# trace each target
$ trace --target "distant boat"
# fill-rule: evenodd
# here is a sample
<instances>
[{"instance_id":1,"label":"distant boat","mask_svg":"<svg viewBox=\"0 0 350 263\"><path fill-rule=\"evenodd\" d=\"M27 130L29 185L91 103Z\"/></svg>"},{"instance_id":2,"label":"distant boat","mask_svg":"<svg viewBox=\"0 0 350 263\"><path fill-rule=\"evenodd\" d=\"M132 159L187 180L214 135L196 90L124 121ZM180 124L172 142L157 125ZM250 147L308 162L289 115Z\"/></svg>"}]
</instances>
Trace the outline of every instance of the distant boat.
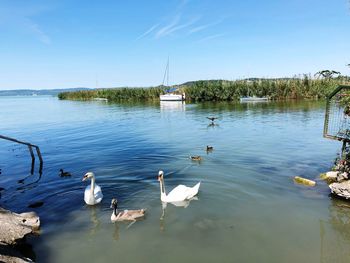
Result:
<instances>
[{"instance_id":1,"label":"distant boat","mask_svg":"<svg viewBox=\"0 0 350 263\"><path fill-rule=\"evenodd\" d=\"M253 96L249 96L250 90L249 91L249 87L248 85L248 90L247 92L248 96L244 97L240 97L240 102L265 102L269 100L269 98L267 97L261 97Z\"/></svg>"},{"instance_id":2,"label":"distant boat","mask_svg":"<svg viewBox=\"0 0 350 263\"><path fill-rule=\"evenodd\" d=\"M254 97L249 96L247 97L242 97L240 98L240 102L264 102L269 100L269 98L267 97L260 97L252 96Z\"/></svg>"},{"instance_id":3,"label":"distant boat","mask_svg":"<svg viewBox=\"0 0 350 263\"><path fill-rule=\"evenodd\" d=\"M99 98L95 98L92 100L99 101L106 101L107 103L108 99L106 98L101 98L97 97Z\"/></svg>"},{"instance_id":4,"label":"distant boat","mask_svg":"<svg viewBox=\"0 0 350 263\"><path fill-rule=\"evenodd\" d=\"M172 89L167 90L167 93L162 95L160 95L160 101L185 101L185 93L179 94L177 94L175 93L177 89L176 88L172 88Z\"/></svg>"},{"instance_id":5,"label":"distant boat","mask_svg":"<svg viewBox=\"0 0 350 263\"><path fill-rule=\"evenodd\" d=\"M166 89L166 94L164 94L160 95L160 101L185 101L185 93L179 94L176 93L177 89L178 88L171 88L167 90ZM167 87L169 84L169 57L167 63L167 64L163 79L163 84L162 84L164 87L165 79L167 79Z\"/></svg>"}]
</instances>

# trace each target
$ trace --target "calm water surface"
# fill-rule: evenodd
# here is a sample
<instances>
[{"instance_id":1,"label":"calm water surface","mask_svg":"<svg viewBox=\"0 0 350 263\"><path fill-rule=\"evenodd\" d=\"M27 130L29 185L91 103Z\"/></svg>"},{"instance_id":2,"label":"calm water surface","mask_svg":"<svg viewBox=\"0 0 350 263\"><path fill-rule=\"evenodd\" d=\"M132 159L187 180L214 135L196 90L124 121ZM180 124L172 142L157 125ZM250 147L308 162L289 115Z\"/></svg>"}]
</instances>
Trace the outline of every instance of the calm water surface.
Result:
<instances>
[{"instance_id":1,"label":"calm water surface","mask_svg":"<svg viewBox=\"0 0 350 263\"><path fill-rule=\"evenodd\" d=\"M30 210L27 204L43 200L45 205L34 209L42 219L42 235L28 239L34 250L32 256L39 262L264 262L348 262L350 258L350 204L330 197L327 185L317 179L319 174L329 169L340 147L340 143L322 139L324 102L296 102L240 105L227 103L134 105L91 102L60 101L53 97L0 97L0 134L14 137L40 145L44 160L44 169L40 178L37 162L34 174L30 175L30 155L26 147L0 140L0 184L5 190L1 192L0 205L16 211ZM166 189L170 190L178 184L194 185L198 181L202 182L198 199L193 201L185 208L167 204L163 220L157 172L164 169ZM132 225L110 223L110 205L111 197L117 197L121 208L147 208L147 218ZM89 207L84 204L83 193L87 183L80 181L86 171L95 171L98 184L103 188L104 198L100 205ZM317 180L317 187L309 188L294 184L292 178L297 175ZM61 168L72 173L72 178L61 178L58 173ZM205 116L218 116L217 125L211 126ZM201 163L191 162L189 155L202 155ZM213 152L206 154L205 145L215 146Z\"/></svg>"}]
</instances>

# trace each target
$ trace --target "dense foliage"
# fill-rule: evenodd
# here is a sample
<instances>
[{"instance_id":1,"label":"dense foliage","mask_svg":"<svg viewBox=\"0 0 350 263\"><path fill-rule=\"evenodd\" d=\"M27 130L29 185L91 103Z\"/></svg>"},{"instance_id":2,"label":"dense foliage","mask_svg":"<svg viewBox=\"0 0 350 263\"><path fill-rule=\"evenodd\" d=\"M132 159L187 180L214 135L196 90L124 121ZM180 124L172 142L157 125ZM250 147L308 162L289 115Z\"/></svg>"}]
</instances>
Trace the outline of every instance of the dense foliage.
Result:
<instances>
[{"instance_id":1,"label":"dense foliage","mask_svg":"<svg viewBox=\"0 0 350 263\"><path fill-rule=\"evenodd\" d=\"M294 99L314 99L325 98L337 85L349 83L349 78L345 77L332 78L314 79L305 74L302 78L268 79L249 79L232 81L220 80L196 81L183 84L178 86L178 92L186 92L186 100L191 101L232 101L237 100L241 97L248 96L268 97L273 100ZM165 93L166 87L162 86L147 88L124 88L100 89L72 92L66 92L58 94L60 99L82 100L91 100L95 98L105 98L109 101L126 101L130 100L145 101L159 100L159 95Z\"/></svg>"}]
</instances>

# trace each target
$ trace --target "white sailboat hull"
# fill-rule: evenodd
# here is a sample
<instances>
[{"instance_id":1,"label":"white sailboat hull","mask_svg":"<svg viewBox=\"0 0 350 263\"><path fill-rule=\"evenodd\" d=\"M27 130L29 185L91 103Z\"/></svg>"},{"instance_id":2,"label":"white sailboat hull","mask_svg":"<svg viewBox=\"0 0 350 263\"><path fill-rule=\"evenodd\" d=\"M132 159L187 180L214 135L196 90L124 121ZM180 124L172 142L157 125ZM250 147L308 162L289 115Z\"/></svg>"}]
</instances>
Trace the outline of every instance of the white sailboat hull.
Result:
<instances>
[{"instance_id":1,"label":"white sailboat hull","mask_svg":"<svg viewBox=\"0 0 350 263\"><path fill-rule=\"evenodd\" d=\"M266 97L241 97L240 100L240 102L262 102L267 101L270 99Z\"/></svg>"},{"instance_id":2,"label":"white sailboat hull","mask_svg":"<svg viewBox=\"0 0 350 263\"><path fill-rule=\"evenodd\" d=\"M163 94L165 95L160 95L160 101L181 101L185 100L185 97L183 95L175 94Z\"/></svg>"}]
</instances>

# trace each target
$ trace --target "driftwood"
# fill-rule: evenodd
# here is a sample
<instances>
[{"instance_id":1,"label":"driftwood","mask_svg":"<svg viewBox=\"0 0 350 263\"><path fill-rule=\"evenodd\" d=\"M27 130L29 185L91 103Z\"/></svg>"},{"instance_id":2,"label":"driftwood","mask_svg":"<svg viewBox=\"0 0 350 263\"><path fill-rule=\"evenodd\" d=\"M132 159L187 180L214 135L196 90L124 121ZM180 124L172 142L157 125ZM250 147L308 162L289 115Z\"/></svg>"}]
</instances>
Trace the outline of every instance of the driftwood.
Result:
<instances>
[{"instance_id":1,"label":"driftwood","mask_svg":"<svg viewBox=\"0 0 350 263\"><path fill-rule=\"evenodd\" d=\"M349 199L350 197L350 182L349 180L345 180L347 181L337 182L333 183L329 185L330 188L332 193L338 196L342 197L346 199Z\"/></svg>"},{"instance_id":2,"label":"driftwood","mask_svg":"<svg viewBox=\"0 0 350 263\"><path fill-rule=\"evenodd\" d=\"M31 260L22 256L20 252L16 250L16 246L19 241L23 239L26 235L34 232L39 229L40 225L40 220L36 213L32 212L23 213L19 214L0 208L0 262L32 262Z\"/></svg>"}]
</instances>

